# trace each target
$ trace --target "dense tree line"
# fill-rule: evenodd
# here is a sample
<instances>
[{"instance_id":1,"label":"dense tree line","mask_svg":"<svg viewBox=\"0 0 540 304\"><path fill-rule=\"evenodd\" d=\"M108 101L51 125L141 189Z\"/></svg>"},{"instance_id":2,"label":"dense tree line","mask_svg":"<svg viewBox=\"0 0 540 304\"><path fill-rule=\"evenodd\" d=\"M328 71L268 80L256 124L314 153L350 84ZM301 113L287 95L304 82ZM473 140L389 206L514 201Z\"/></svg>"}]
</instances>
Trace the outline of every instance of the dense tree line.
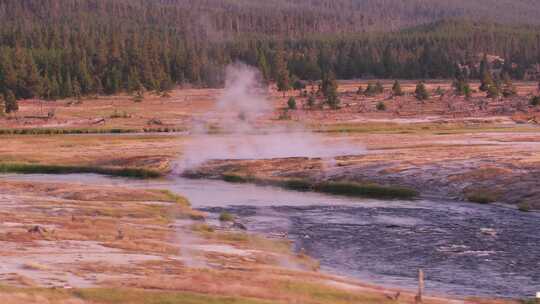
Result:
<instances>
[{"instance_id":1,"label":"dense tree line","mask_svg":"<svg viewBox=\"0 0 540 304\"><path fill-rule=\"evenodd\" d=\"M336 79L347 79L364 77L399 78L453 78L464 73L466 78L482 78L486 72L478 64L478 54L485 52L502 56L507 64L501 67L512 78L521 78L529 67L540 61L540 28L532 25L519 26L451 20L395 31L366 31L370 26L365 17L353 22L346 18L347 13L375 15L375 1L345 0L334 1L318 0L293 1L279 0L262 1L200 0L0 0L0 94L18 99L38 97L53 99L93 94L113 94L121 91L136 92L147 90L166 91L176 84L187 83L198 86L220 86L223 81L223 66L239 60L258 67L266 80L276 80L281 90L288 90L294 79L316 80L325 79L330 83ZM408 26L431 20L419 13L411 13ZM436 11L433 5L443 1L435 1L421 10L427 16ZM397 7L400 1L387 0L387 8ZM515 1L515 7L521 7L531 1ZM407 0L412 2L425 3L419 0Z\"/></svg>"}]
</instances>

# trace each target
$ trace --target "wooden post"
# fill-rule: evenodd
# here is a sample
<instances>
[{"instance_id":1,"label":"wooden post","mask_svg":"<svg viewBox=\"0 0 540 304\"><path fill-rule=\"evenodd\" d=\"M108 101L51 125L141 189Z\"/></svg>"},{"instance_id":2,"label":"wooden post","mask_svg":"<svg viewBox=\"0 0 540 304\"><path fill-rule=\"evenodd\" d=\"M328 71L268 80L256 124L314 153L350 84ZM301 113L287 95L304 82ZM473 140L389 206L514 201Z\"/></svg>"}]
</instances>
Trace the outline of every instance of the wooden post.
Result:
<instances>
[{"instance_id":1,"label":"wooden post","mask_svg":"<svg viewBox=\"0 0 540 304\"><path fill-rule=\"evenodd\" d=\"M422 269L419 269L418 274L418 292L415 298L415 303L423 303L422 299L424 287L424 273Z\"/></svg>"}]
</instances>

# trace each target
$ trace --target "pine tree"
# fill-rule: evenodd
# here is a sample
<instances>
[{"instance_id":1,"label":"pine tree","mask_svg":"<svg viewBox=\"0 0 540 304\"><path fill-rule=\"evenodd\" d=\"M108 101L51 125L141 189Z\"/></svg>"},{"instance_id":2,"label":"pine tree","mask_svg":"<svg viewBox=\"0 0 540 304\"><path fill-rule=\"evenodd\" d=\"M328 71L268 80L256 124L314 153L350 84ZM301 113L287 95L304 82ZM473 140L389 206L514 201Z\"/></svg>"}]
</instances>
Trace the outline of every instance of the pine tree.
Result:
<instances>
[{"instance_id":1,"label":"pine tree","mask_svg":"<svg viewBox=\"0 0 540 304\"><path fill-rule=\"evenodd\" d=\"M61 92L61 96L64 97L64 98L73 96L73 88L71 76L69 73L67 75L62 83Z\"/></svg>"},{"instance_id":2,"label":"pine tree","mask_svg":"<svg viewBox=\"0 0 540 304\"><path fill-rule=\"evenodd\" d=\"M535 107L540 105L540 96L533 96L530 100L530 105Z\"/></svg>"},{"instance_id":3,"label":"pine tree","mask_svg":"<svg viewBox=\"0 0 540 304\"><path fill-rule=\"evenodd\" d=\"M470 86L468 82L463 78L457 78L453 83L454 91L456 95L461 96L465 96L467 100L468 99L472 96L472 91Z\"/></svg>"},{"instance_id":4,"label":"pine tree","mask_svg":"<svg viewBox=\"0 0 540 304\"><path fill-rule=\"evenodd\" d=\"M371 84L373 83L368 83L366 88L364 92L365 95L368 96L374 96L376 94L376 90L375 85Z\"/></svg>"},{"instance_id":5,"label":"pine tree","mask_svg":"<svg viewBox=\"0 0 540 304\"><path fill-rule=\"evenodd\" d=\"M499 89L496 85L492 85L490 86L489 86L486 93L488 98L498 98L500 95L501 94Z\"/></svg>"},{"instance_id":6,"label":"pine tree","mask_svg":"<svg viewBox=\"0 0 540 304\"><path fill-rule=\"evenodd\" d=\"M5 103L4 96L2 95L0 95L0 117L4 116L5 110Z\"/></svg>"},{"instance_id":7,"label":"pine tree","mask_svg":"<svg viewBox=\"0 0 540 304\"><path fill-rule=\"evenodd\" d=\"M140 79L139 74L136 68L132 66L128 75L127 85L127 89L128 93L131 93L137 90L139 85L140 85L141 80Z\"/></svg>"},{"instance_id":8,"label":"pine tree","mask_svg":"<svg viewBox=\"0 0 540 304\"><path fill-rule=\"evenodd\" d=\"M404 94L404 92L403 92L400 84L398 80L395 80L394 85L393 83L392 91L394 96L403 96Z\"/></svg>"},{"instance_id":9,"label":"pine tree","mask_svg":"<svg viewBox=\"0 0 540 304\"><path fill-rule=\"evenodd\" d=\"M25 64L25 68L26 72L22 80L24 86L22 91L25 92L20 96L23 98L31 98L42 95L42 91L43 89L42 84L42 80L37 67L32 57L28 57L27 61Z\"/></svg>"},{"instance_id":10,"label":"pine tree","mask_svg":"<svg viewBox=\"0 0 540 304\"><path fill-rule=\"evenodd\" d=\"M293 82L292 86L294 90L300 91L306 88L306 84L302 81L296 77L295 76Z\"/></svg>"},{"instance_id":11,"label":"pine tree","mask_svg":"<svg viewBox=\"0 0 540 304\"><path fill-rule=\"evenodd\" d=\"M171 97L171 93L173 89L174 86L172 81L167 77L165 75L165 78L161 80L159 87L158 94L163 98L169 98Z\"/></svg>"},{"instance_id":12,"label":"pine tree","mask_svg":"<svg viewBox=\"0 0 540 304\"><path fill-rule=\"evenodd\" d=\"M309 96L307 101L307 105L310 109L314 107L316 102L315 97L314 98L313 94L309 94L311 95Z\"/></svg>"},{"instance_id":13,"label":"pine tree","mask_svg":"<svg viewBox=\"0 0 540 304\"><path fill-rule=\"evenodd\" d=\"M517 94L517 89L513 84L511 79L508 73L504 72L506 73L503 73L503 82L502 95L506 98L510 97L518 95Z\"/></svg>"},{"instance_id":14,"label":"pine tree","mask_svg":"<svg viewBox=\"0 0 540 304\"><path fill-rule=\"evenodd\" d=\"M490 86L494 86L496 84L493 80L493 76L489 67L489 65L485 56L480 65L480 77L481 75L480 91L486 92L488 91Z\"/></svg>"},{"instance_id":15,"label":"pine tree","mask_svg":"<svg viewBox=\"0 0 540 304\"><path fill-rule=\"evenodd\" d=\"M83 58L79 63L78 69L79 71L78 79L80 80L81 92L81 93L85 95L90 93L94 90L92 78L88 69L88 66L86 61L86 57L83 57Z\"/></svg>"},{"instance_id":16,"label":"pine tree","mask_svg":"<svg viewBox=\"0 0 540 304\"><path fill-rule=\"evenodd\" d=\"M56 100L61 97L61 92L60 85L56 76L53 76L50 81L50 84L48 90L49 93L48 98L50 100Z\"/></svg>"},{"instance_id":17,"label":"pine tree","mask_svg":"<svg viewBox=\"0 0 540 304\"><path fill-rule=\"evenodd\" d=\"M17 112L19 109L17 100L15 95L12 90L7 90L5 94L4 93L5 111L6 113L10 113Z\"/></svg>"},{"instance_id":18,"label":"pine tree","mask_svg":"<svg viewBox=\"0 0 540 304\"><path fill-rule=\"evenodd\" d=\"M136 87L136 89L133 98L132 98L134 102L138 103L143 101L144 99L144 88L143 84L139 82Z\"/></svg>"},{"instance_id":19,"label":"pine tree","mask_svg":"<svg viewBox=\"0 0 540 304\"><path fill-rule=\"evenodd\" d=\"M484 75L488 73L491 74L491 72L488 60L487 59L487 55L488 54L484 53L483 57L480 63L480 67L479 72L480 77L484 77ZM487 91L487 88L486 89Z\"/></svg>"},{"instance_id":20,"label":"pine tree","mask_svg":"<svg viewBox=\"0 0 540 304\"><path fill-rule=\"evenodd\" d=\"M340 100L338 96L338 85L333 72L327 72L323 76L321 87L323 94L326 99L326 103L333 109L339 108Z\"/></svg>"},{"instance_id":21,"label":"pine tree","mask_svg":"<svg viewBox=\"0 0 540 304\"><path fill-rule=\"evenodd\" d=\"M80 101L80 100L82 96L82 91L80 83L79 84L78 80L74 80L72 83L72 92L73 98L74 96L76 100Z\"/></svg>"},{"instance_id":22,"label":"pine tree","mask_svg":"<svg viewBox=\"0 0 540 304\"><path fill-rule=\"evenodd\" d=\"M423 82L421 82L417 84L415 92L415 96L418 100L423 101L429 99L429 94L425 85Z\"/></svg>"},{"instance_id":23,"label":"pine tree","mask_svg":"<svg viewBox=\"0 0 540 304\"><path fill-rule=\"evenodd\" d=\"M269 82L270 78L270 69L264 51L259 48L257 50L257 65L263 79L266 83Z\"/></svg>"},{"instance_id":24,"label":"pine tree","mask_svg":"<svg viewBox=\"0 0 540 304\"><path fill-rule=\"evenodd\" d=\"M384 88L381 82L379 81L377 81L375 85L375 89L377 94L382 94L384 92Z\"/></svg>"},{"instance_id":25,"label":"pine tree","mask_svg":"<svg viewBox=\"0 0 540 304\"><path fill-rule=\"evenodd\" d=\"M296 100L294 97L290 97L287 103L288 109L291 110L295 110L297 109L297 105Z\"/></svg>"},{"instance_id":26,"label":"pine tree","mask_svg":"<svg viewBox=\"0 0 540 304\"><path fill-rule=\"evenodd\" d=\"M278 91L282 92L286 92L290 89L290 85L289 72L287 68L287 63L284 56L284 49L280 46L276 52L274 60L275 70L275 78L277 85Z\"/></svg>"},{"instance_id":27,"label":"pine tree","mask_svg":"<svg viewBox=\"0 0 540 304\"><path fill-rule=\"evenodd\" d=\"M2 71L3 77L0 89L0 92L4 91L7 89L16 90L19 81L18 80L17 73L13 66L13 62L6 51L3 55L0 51L0 67Z\"/></svg>"}]
</instances>

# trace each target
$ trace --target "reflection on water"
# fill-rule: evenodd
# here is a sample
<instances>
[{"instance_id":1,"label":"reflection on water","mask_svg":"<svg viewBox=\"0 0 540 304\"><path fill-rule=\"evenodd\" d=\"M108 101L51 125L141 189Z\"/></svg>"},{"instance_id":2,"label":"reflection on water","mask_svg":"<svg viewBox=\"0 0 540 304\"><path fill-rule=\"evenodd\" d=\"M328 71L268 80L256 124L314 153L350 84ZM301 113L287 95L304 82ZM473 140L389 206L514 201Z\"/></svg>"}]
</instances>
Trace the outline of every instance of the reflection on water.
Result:
<instances>
[{"instance_id":1,"label":"reflection on water","mask_svg":"<svg viewBox=\"0 0 540 304\"><path fill-rule=\"evenodd\" d=\"M131 180L86 174L45 176L39 175L16 176L12 175L2 177L26 180L78 182L88 184L100 184L131 187L169 189L189 198L194 207L211 212L215 216L225 209L238 215L249 230L273 234L286 235L293 240L297 250L302 250L319 259L324 270L355 277L377 283L414 289L416 269L423 268L427 276L426 285L428 292L465 296L530 297L540 290L540 235L538 231L540 215L531 213L527 214L510 209L454 202L434 202L425 200L412 202L367 200L346 198L312 193L295 192L269 187L225 183L220 181L175 179L157 180Z\"/></svg>"}]
</instances>

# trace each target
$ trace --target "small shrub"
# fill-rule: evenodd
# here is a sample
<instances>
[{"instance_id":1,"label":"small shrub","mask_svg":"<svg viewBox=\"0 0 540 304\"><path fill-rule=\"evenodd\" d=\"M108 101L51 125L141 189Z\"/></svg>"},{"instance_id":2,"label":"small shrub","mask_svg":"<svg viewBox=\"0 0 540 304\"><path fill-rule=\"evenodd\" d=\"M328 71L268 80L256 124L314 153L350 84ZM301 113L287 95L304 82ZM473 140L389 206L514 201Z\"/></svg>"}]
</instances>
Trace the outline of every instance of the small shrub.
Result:
<instances>
[{"instance_id":1,"label":"small shrub","mask_svg":"<svg viewBox=\"0 0 540 304\"><path fill-rule=\"evenodd\" d=\"M128 112L122 111L124 112L119 112L119 111L115 109L114 113L110 115L111 120L112 119L123 118L130 118L130 115L126 113Z\"/></svg>"},{"instance_id":2,"label":"small shrub","mask_svg":"<svg viewBox=\"0 0 540 304\"><path fill-rule=\"evenodd\" d=\"M386 106L384 102L380 102L376 105L376 109L379 111L384 111L386 110Z\"/></svg>"},{"instance_id":3,"label":"small shrub","mask_svg":"<svg viewBox=\"0 0 540 304\"><path fill-rule=\"evenodd\" d=\"M518 210L524 212L530 212L532 210L531 205L527 202L523 202L518 205Z\"/></svg>"},{"instance_id":4,"label":"small shrub","mask_svg":"<svg viewBox=\"0 0 540 304\"><path fill-rule=\"evenodd\" d=\"M213 227L209 226L208 224L200 223L199 224L195 224L192 226L191 227L192 231L196 232L205 233L212 233L215 231Z\"/></svg>"},{"instance_id":5,"label":"small shrub","mask_svg":"<svg viewBox=\"0 0 540 304\"><path fill-rule=\"evenodd\" d=\"M376 93L380 94L384 92L384 88L381 82L378 81L375 85Z\"/></svg>"},{"instance_id":6,"label":"small shrub","mask_svg":"<svg viewBox=\"0 0 540 304\"><path fill-rule=\"evenodd\" d=\"M531 98L530 103L531 106L539 106L540 104L540 96L535 96Z\"/></svg>"},{"instance_id":7,"label":"small shrub","mask_svg":"<svg viewBox=\"0 0 540 304\"><path fill-rule=\"evenodd\" d=\"M306 88L306 84L302 81L298 79L296 79L293 83L293 89L296 90L302 90Z\"/></svg>"},{"instance_id":8,"label":"small shrub","mask_svg":"<svg viewBox=\"0 0 540 304\"><path fill-rule=\"evenodd\" d=\"M383 93L383 89L384 91L382 84L379 82L375 83L377 84L368 83L368 85L365 91L364 92L365 95L370 96L375 96L375 95Z\"/></svg>"},{"instance_id":9,"label":"small shrub","mask_svg":"<svg viewBox=\"0 0 540 304\"><path fill-rule=\"evenodd\" d=\"M502 91L502 95L506 98L517 96L517 89L515 86L511 85L507 86L505 86Z\"/></svg>"},{"instance_id":10,"label":"small shrub","mask_svg":"<svg viewBox=\"0 0 540 304\"><path fill-rule=\"evenodd\" d=\"M140 90L136 92L132 99L134 102L138 103L143 101L144 99L144 92L141 90Z\"/></svg>"},{"instance_id":11,"label":"small shrub","mask_svg":"<svg viewBox=\"0 0 540 304\"><path fill-rule=\"evenodd\" d=\"M288 109L292 110L296 110L297 109L297 105L296 100L294 97L290 97L287 103Z\"/></svg>"},{"instance_id":12,"label":"small shrub","mask_svg":"<svg viewBox=\"0 0 540 304\"><path fill-rule=\"evenodd\" d=\"M424 83L421 82L417 84L415 92L415 96L418 100L423 101L429 99L429 94L426 87Z\"/></svg>"},{"instance_id":13,"label":"small shrub","mask_svg":"<svg viewBox=\"0 0 540 304\"><path fill-rule=\"evenodd\" d=\"M498 98L501 94L501 93L498 87L494 85L492 85L488 87L486 93L487 91L487 97L490 98Z\"/></svg>"},{"instance_id":14,"label":"small shrub","mask_svg":"<svg viewBox=\"0 0 540 304\"><path fill-rule=\"evenodd\" d=\"M233 222L235 218L231 213L225 211L220 214L219 219L222 222Z\"/></svg>"},{"instance_id":15,"label":"small shrub","mask_svg":"<svg viewBox=\"0 0 540 304\"><path fill-rule=\"evenodd\" d=\"M316 101L314 96L312 95L310 96L309 97L307 101L307 105L309 108L313 108L315 105Z\"/></svg>"},{"instance_id":16,"label":"small shrub","mask_svg":"<svg viewBox=\"0 0 540 304\"><path fill-rule=\"evenodd\" d=\"M249 182L249 179L246 177L236 174L231 173L227 173L222 175L222 179L227 182L234 183L245 183Z\"/></svg>"},{"instance_id":17,"label":"small shrub","mask_svg":"<svg viewBox=\"0 0 540 304\"><path fill-rule=\"evenodd\" d=\"M478 190L470 192L466 195L467 201L482 204L488 204L496 202L498 199L498 195L495 194L486 190Z\"/></svg>"},{"instance_id":18,"label":"small shrub","mask_svg":"<svg viewBox=\"0 0 540 304\"><path fill-rule=\"evenodd\" d=\"M136 178L155 178L163 176L160 172L148 169L140 168L114 168L90 166L74 166L58 165L11 163L0 163L0 173L38 174L58 174L91 173L114 176L118 176Z\"/></svg>"},{"instance_id":19,"label":"small shrub","mask_svg":"<svg viewBox=\"0 0 540 304\"><path fill-rule=\"evenodd\" d=\"M395 81L392 88L392 92L394 96L403 96L404 94L404 92L403 92L400 84L398 80L395 80Z\"/></svg>"},{"instance_id":20,"label":"small shrub","mask_svg":"<svg viewBox=\"0 0 540 304\"><path fill-rule=\"evenodd\" d=\"M351 182L326 182L315 185L314 189L317 191L326 193L351 196L392 199L414 199L418 194L418 192L412 189L400 187L387 186L383 186L375 184L362 184Z\"/></svg>"},{"instance_id":21,"label":"small shrub","mask_svg":"<svg viewBox=\"0 0 540 304\"><path fill-rule=\"evenodd\" d=\"M289 115L288 109L284 109L284 110L280 112L280 114L278 118L280 120L290 120L291 118L290 113Z\"/></svg>"},{"instance_id":22,"label":"small shrub","mask_svg":"<svg viewBox=\"0 0 540 304\"><path fill-rule=\"evenodd\" d=\"M283 182L282 186L285 188L293 190L302 191L308 191L312 190L313 186L312 183L306 180L296 179L293 179Z\"/></svg>"},{"instance_id":23,"label":"small shrub","mask_svg":"<svg viewBox=\"0 0 540 304\"><path fill-rule=\"evenodd\" d=\"M468 99L472 96L472 90L468 82L464 79L458 79L454 81L453 85L455 92L456 95L461 96L465 96L467 100Z\"/></svg>"},{"instance_id":24,"label":"small shrub","mask_svg":"<svg viewBox=\"0 0 540 304\"><path fill-rule=\"evenodd\" d=\"M442 89L439 85L435 91L435 94L438 95L442 96L443 95L446 93L446 90Z\"/></svg>"}]
</instances>

